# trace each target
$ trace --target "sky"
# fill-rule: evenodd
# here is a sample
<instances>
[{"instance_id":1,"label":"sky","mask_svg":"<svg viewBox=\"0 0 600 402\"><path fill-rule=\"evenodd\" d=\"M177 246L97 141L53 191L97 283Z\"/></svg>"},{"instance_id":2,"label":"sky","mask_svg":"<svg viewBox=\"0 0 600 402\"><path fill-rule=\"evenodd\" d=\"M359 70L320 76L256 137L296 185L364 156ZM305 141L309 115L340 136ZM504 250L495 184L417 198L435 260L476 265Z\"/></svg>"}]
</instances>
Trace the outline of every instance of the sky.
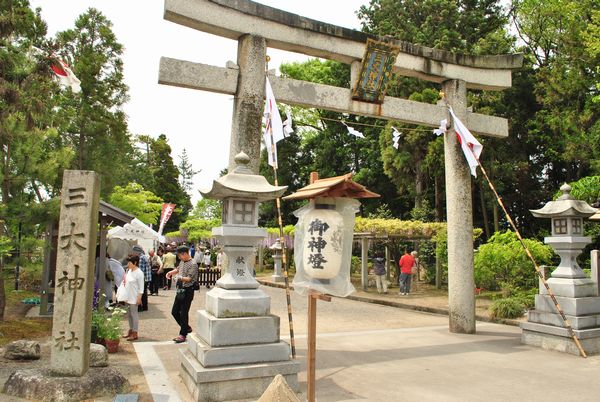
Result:
<instances>
[{"instance_id":1,"label":"sky","mask_svg":"<svg viewBox=\"0 0 600 402\"><path fill-rule=\"evenodd\" d=\"M233 96L175 87L158 84L159 59L163 56L224 67L227 61L236 61L237 42L201 32L167 21L163 19L164 1L157 0L30 0L32 7L40 7L42 16L48 25L48 34L53 37L57 32L73 28L75 19L90 7L100 10L113 24L113 29L119 42L124 45L124 79L129 88L130 101L123 107L128 119L129 131L133 134L146 134L155 138L162 133L167 134L175 163L179 163L179 156L185 148L195 171L202 170L194 177L194 187L191 194L193 204L202 197L198 194L198 188L210 188L213 180L218 178L221 170L228 166ZM368 0L259 0L258 2L321 21L359 30L360 24L355 12L362 4L368 4ZM269 68L278 68L281 63L308 60L306 56L268 48L267 54L271 57Z\"/></svg>"}]
</instances>

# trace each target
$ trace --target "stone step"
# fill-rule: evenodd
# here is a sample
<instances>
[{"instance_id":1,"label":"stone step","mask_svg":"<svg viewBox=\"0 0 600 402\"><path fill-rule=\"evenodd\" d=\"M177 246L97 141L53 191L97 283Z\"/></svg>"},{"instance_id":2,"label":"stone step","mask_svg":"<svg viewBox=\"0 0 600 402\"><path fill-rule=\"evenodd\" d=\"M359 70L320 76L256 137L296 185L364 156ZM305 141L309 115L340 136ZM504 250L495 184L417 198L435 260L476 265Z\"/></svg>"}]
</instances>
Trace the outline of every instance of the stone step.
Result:
<instances>
[{"instance_id":1,"label":"stone step","mask_svg":"<svg viewBox=\"0 0 600 402\"><path fill-rule=\"evenodd\" d=\"M215 287L206 294L206 310L218 318L246 317L251 316L264 316L270 314L270 297L260 289L224 289L220 287ZM257 285L259 284L252 278Z\"/></svg>"},{"instance_id":2,"label":"stone step","mask_svg":"<svg viewBox=\"0 0 600 402\"><path fill-rule=\"evenodd\" d=\"M590 297L574 298L555 296L561 308L565 314L575 316L582 316L600 314L600 297ZM552 300L548 295L537 294L535 297L535 310L554 313L556 309Z\"/></svg>"},{"instance_id":3,"label":"stone step","mask_svg":"<svg viewBox=\"0 0 600 402\"><path fill-rule=\"evenodd\" d=\"M298 361L292 360L281 362L235 365L207 368L203 367L187 348L180 350L181 367L180 374L183 381L195 401L225 401L251 399L256 400L262 395L277 374L281 374L292 389L298 393L299 387L297 374L300 370L300 365Z\"/></svg>"},{"instance_id":4,"label":"stone step","mask_svg":"<svg viewBox=\"0 0 600 402\"><path fill-rule=\"evenodd\" d=\"M537 323L528 322L524 322L519 325L524 330L535 332L544 333L556 336L563 337L571 338L571 336L566 328L562 327L555 326ZM600 339L600 328L595 328L591 329L580 329L582 330L575 329L573 330L575 334L579 340L596 338Z\"/></svg>"},{"instance_id":5,"label":"stone step","mask_svg":"<svg viewBox=\"0 0 600 402\"><path fill-rule=\"evenodd\" d=\"M188 348L204 367L210 367L227 365L268 362L272 362L289 360L291 350L289 345L282 341L270 344L261 344L239 345L220 347L212 347L205 342L196 334L190 334L187 341Z\"/></svg>"},{"instance_id":6,"label":"stone step","mask_svg":"<svg viewBox=\"0 0 600 402\"><path fill-rule=\"evenodd\" d=\"M556 326L561 327L564 325L562 320L559 314L555 312L542 311L536 310L530 310L528 313L528 322L531 322ZM573 329L585 329L600 328L600 314L593 314L595 315L581 316L566 315L566 317L569 321Z\"/></svg>"},{"instance_id":7,"label":"stone step","mask_svg":"<svg viewBox=\"0 0 600 402\"><path fill-rule=\"evenodd\" d=\"M591 297L598 296L598 285L589 278L557 278L551 277L547 282L555 296L571 298ZM541 285L540 290L540 294L546 294L548 293L545 287Z\"/></svg>"},{"instance_id":8,"label":"stone step","mask_svg":"<svg viewBox=\"0 0 600 402\"><path fill-rule=\"evenodd\" d=\"M266 344L279 342L280 324L278 316L272 315L256 317L222 318L217 318L205 310L198 310L198 322L197 333L202 340L212 347L236 345L257 344Z\"/></svg>"}]
</instances>

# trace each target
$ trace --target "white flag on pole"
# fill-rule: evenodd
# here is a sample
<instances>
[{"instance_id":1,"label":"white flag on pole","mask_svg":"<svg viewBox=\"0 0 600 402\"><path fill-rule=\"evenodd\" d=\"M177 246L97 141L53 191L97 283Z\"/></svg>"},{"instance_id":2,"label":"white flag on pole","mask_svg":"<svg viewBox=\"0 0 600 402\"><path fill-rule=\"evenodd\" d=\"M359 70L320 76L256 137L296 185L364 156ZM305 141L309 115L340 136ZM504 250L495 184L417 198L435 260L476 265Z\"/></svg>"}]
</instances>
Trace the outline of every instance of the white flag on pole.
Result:
<instances>
[{"instance_id":1,"label":"white flag on pole","mask_svg":"<svg viewBox=\"0 0 600 402\"><path fill-rule=\"evenodd\" d=\"M268 158L268 164L277 169L277 154L276 143L280 140L284 138L283 124L277 106L271 86L267 76L266 81L265 94L266 98L264 111L265 123L264 141L267 148Z\"/></svg>"},{"instance_id":2,"label":"white flag on pole","mask_svg":"<svg viewBox=\"0 0 600 402\"><path fill-rule=\"evenodd\" d=\"M392 127L393 133L392 140L393 138L393 147L396 149L400 148L399 147L399 139L401 135L401 133L394 127Z\"/></svg>"},{"instance_id":3,"label":"white flag on pole","mask_svg":"<svg viewBox=\"0 0 600 402\"><path fill-rule=\"evenodd\" d=\"M447 120L445 119L440 122L440 125L438 129L434 129L433 132L435 134L438 136L445 134L447 130Z\"/></svg>"},{"instance_id":4,"label":"white flag on pole","mask_svg":"<svg viewBox=\"0 0 600 402\"><path fill-rule=\"evenodd\" d=\"M292 127L292 117L290 112L288 111L286 111L286 120L283 122L283 126L284 134L286 137L292 134L294 131Z\"/></svg>"},{"instance_id":5,"label":"white flag on pole","mask_svg":"<svg viewBox=\"0 0 600 402\"><path fill-rule=\"evenodd\" d=\"M348 133L357 137L361 138L365 138L363 133L347 125L346 123L342 122L346 127L348 131Z\"/></svg>"},{"instance_id":6,"label":"white flag on pole","mask_svg":"<svg viewBox=\"0 0 600 402\"><path fill-rule=\"evenodd\" d=\"M452 108L449 108L449 110L454 122L454 128L456 132L458 140L469 165L471 173L474 177L477 177L476 169L479 164L478 160L482 151L483 147L467 128L453 112Z\"/></svg>"}]
</instances>

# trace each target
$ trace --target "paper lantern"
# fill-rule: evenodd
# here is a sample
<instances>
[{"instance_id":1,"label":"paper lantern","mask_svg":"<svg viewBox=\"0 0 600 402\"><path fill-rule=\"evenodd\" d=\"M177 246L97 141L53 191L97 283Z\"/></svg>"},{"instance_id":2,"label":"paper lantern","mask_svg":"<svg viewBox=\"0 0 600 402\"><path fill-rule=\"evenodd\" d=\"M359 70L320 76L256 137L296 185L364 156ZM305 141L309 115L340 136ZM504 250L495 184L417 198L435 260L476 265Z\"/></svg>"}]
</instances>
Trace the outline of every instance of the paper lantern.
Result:
<instances>
[{"instance_id":1,"label":"paper lantern","mask_svg":"<svg viewBox=\"0 0 600 402\"><path fill-rule=\"evenodd\" d=\"M315 279L331 279L336 277L339 273L342 265L343 225L343 218L341 214L334 209L328 209L334 205L318 205L303 217L305 225L303 258L305 271L308 276Z\"/></svg>"}]
</instances>

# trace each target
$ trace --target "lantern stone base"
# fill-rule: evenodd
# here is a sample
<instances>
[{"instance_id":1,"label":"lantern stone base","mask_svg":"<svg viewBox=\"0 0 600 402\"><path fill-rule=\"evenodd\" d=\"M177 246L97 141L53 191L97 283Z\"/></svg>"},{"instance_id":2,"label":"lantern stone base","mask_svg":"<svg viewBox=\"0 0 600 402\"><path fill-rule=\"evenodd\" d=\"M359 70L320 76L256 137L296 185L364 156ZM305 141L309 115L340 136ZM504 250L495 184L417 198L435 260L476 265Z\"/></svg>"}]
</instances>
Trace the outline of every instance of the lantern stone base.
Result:
<instances>
[{"instance_id":1,"label":"lantern stone base","mask_svg":"<svg viewBox=\"0 0 600 402\"><path fill-rule=\"evenodd\" d=\"M547 282L553 293L557 296L576 298L597 296L598 292L598 285L592 280L588 278L559 278L551 277ZM545 287L541 286L540 289L540 294L547 294Z\"/></svg>"},{"instance_id":2,"label":"lantern stone base","mask_svg":"<svg viewBox=\"0 0 600 402\"><path fill-rule=\"evenodd\" d=\"M289 359L290 351L290 346L286 343L282 341L265 344L255 344L231 346L219 347L212 347L209 345L196 334L191 334L188 338L187 342L189 351L200 363L204 367L210 367L239 364L274 362L281 362Z\"/></svg>"},{"instance_id":3,"label":"lantern stone base","mask_svg":"<svg viewBox=\"0 0 600 402\"><path fill-rule=\"evenodd\" d=\"M279 342L279 317L272 315L257 317L227 318L218 318L209 313L205 310L200 310L197 317L198 321L198 327L197 334L211 346L222 346L261 343L270 343Z\"/></svg>"},{"instance_id":4,"label":"lantern stone base","mask_svg":"<svg viewBox=\"0 0 600 402\"><path fill-rule=\"evenodd\" d=\"M565 328L560 328L555 326L532 323L521 323L522 330L521 343L539 347L543 349L557 351L577 355L581 355L573 339ZM574 330L574 331L587 355L593 355L600 354L600 329L596 329L580 330Z\"/></svg>"},{"instance_id":5,"label":"lantern stone base","mask_svg":"<svg viewBox=\"0 0 600 402\"><path fill-rule=\"evenodd\" d=\"M288 361L253 364L231 365L209 368L203 367L197 359L193 356L189 350L181 350L181 378L195 401L223 401L240 400L260 397L268 387L277 374L281 374L294 392L298 392L299 388L297 374L300 369L298 361Z\"/></svg>"},{"instance_id":6,"label":"lantern stone base","mask_svg":"<svg viewBox=\"0 0 600 402\"><path fill-rule=\"evenodd\" d=\"M570 297L556 296L557 301L566 315L580 316L596 314L600 314L600 297L596 296L588 297L577 297L579 298ZM537 310L555 313L556 311L554 304L550 296L539 294L535 296L535 309Z\"/></svg>"},{"instance_id":7,"label":"lantern stone base","mask_svg":"<svg viewBox=\"0 0 600 402\"><path fill-rule=\"evenodd\" d=\"M563 321L558 313L535 310L530 310L528 313L528 318L529 322L554 326L559 327L563 327ZM600 328L600 314L595 314L583 316L574 316L565 314L573 329L587 329Z\"/></svg>"},{"instance_id":8,"label":"lantern stone base","mask_svg":"<svg viewBox=\"0 0 600 402\"><path fill-rule=\"evenodd\" d=\"M270 314L270 296L266 295L261 289L238 289L234 290L215 287L206 294L206 309L209 313L218 318L244 317L255 316L264 316Z\"/></svg>"},{"instance_id":9,"label":"lantern stone base","mask_svg":"<svg viewBox=\"0 0 600 402\"><path fill-rule=\"evenodd\" d=\"M198 315L198 324L197 331L188 337L187 348L181 352L181 365L180 372L184 383L196 401L226 401L256 398L260 397L277 374L282 374L292 389L297 392L299 388L297 374L300 370L299 363L290 359L290 346L279 338L279 316L271 315L225 318L218 318L206 310L199 310ZM244 304L246 299L237 298L239 303ZM207 293L207 306L209 297Z\"/></svg>"},{"instance_id":10,"label":"lantern stone base","mask_svg":"<svg viewBox=\"0 0 600 402\"><path fill-rule=\"evenodd\" d=\"M556 298L581 344L587 354L600 354L600 297L596 296L580 297L568 297L563 295L580 293L588 295L595 294L595 290L587 290L588 284L586 280L552 278L547 282L551 282L551 289L557 294ZM537 294L535 298L535 309L528 312L528 322L521 323L522 333L521 342L546 349L579 355L579 351L573 339L566 328L551 298L546 294ZM583 285L578 292L579 285Z\"/></svg>"}]
</instances>

